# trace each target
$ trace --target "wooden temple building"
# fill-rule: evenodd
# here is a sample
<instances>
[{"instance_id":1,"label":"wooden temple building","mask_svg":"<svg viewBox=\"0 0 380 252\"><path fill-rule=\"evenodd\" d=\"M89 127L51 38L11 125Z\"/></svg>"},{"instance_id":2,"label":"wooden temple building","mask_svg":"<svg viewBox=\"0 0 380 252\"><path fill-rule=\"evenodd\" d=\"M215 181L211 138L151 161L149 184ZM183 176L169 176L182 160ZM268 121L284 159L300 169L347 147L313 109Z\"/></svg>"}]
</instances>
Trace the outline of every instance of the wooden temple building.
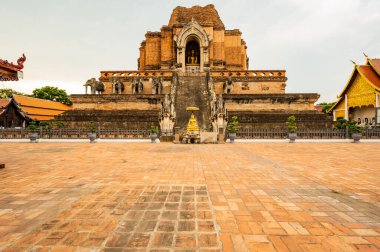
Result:
<instances>
[{"instance_id":1,"label":"wooden temple building","mask_svg":"<svg viewBox=\"0 0 380 252\"><path fill-rule=\"evenodd\" d=\"M4 99L0 100L0 127L10 128L19 127L23 127L27 126L30 121L46 121L54 119L58 115L63 113L66 111L71 109L71 106L66 105L59 102L57 102L46 100L19 95L13 95L13 98Z\"/></svg>"},{"instance_id":2,"label":"wooden temple building","mask_svg":"<svg viewBox=\"0 0 380 252\"><path fill-rule=\"evenodd\" d=\"M17 65L12 63L5 60L0 59L0 81L17 81L23 76L23 72L21 71L24 67L23 64L26 60L26 58L24 54L17 61ZM12 102L5 100L0 100L0 127L4 127L4 126L6 122L4 119L5 115L6 115L8 110L4 108L11 106L12 107L14 106L9 104L13 103ZM12 109L10 109L10 114L14 114L15 117L22 117L22 115ZM5 168L5 164L0 163L0 169Z\"/></svg>"},{"instance_id":3,"label":"wooden temple building","mask_svg":"<svg viewBox=\"0 0 380 252\"><path fill-rule=\"evenodd\" d=\"M226 28L213 4L207 6L176 7L171 14L168 24L161 27L160 31L147 32L140 46L140 56L138 60L138 70L111 70L101 71L98 79L92 78L85 83L86 95L71 95L73 109L59 116L58 119L71 127L82 127L90 121L96 121L100 127L115 128L147 128L151 125L159 125L162 131L171 131L175 126L185 130L189 117L185 107L197 107L201 110L195 115L201 130L215 132L225 128L229 118L237 114L241 127L278 128L286 127L284 123L289 115L296 115L300 127L326 127L331 125L332 119L313 108L319 97L318 93L286 93L287 78L285 70L249 70L249 61L246 42L242 38L242 32L238 29L226 29ZM87 87L92 90L87 92Z\"/></svg>"},{"instance_id":4,"label":"wooden temple building","mask_svg":"<svg viewBox=\"0 0 380 252\"><path fill-rule=\"evenodd\" d=\"M357 121L359 126L380 125L380 59L371 59L366 55L366 61L364 65L357 65L354 61L354 68L348 81L340 94L336 103L329 111L332 111L334 120L335 121L339 118L343 118L350 121Z\"/></svg>"}]
</instances>

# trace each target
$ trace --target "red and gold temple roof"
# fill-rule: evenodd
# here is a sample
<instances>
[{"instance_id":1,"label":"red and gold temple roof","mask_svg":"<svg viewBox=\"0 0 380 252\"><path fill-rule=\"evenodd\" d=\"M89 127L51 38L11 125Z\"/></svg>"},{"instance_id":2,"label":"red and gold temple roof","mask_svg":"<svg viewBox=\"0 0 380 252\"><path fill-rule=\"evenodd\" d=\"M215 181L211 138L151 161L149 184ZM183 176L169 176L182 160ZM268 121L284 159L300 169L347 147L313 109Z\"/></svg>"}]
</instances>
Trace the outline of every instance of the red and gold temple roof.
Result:
<instances>
[{"instance_id":1,"label":"red and gold temple roof","mask_svg":"<svg viewBox=\"0 0 380 252\"><path fill-rule=\"evenodd\" d=\"M332 108L330 108L328 112L332 111L335 108L343 101L344 101L345 94L347 94L355 80L358 76L359 76L365 80L373 89L373 93L379 93L380 95L380 59L371 59L367 57L366 64L364 65L359 65L355 64L354 68L350 77L347 83L338 97L338 100ZM373 96L374 98L375 100L375 96Z\"/></svg>"},{"instance_id":2,"label":"red and gold temple roof","mask_svg":"<svg viewBox=\"0 0 380 252\"><path fill-rule=\"evenodd\" d=\"M18 81L20 73L22 73L23 65L23 64L26 60L26 58L24 54L17 60L17 65L12 62L7 62L9 61L0 59L0 81Z\"/></svg>"}]
</instances>

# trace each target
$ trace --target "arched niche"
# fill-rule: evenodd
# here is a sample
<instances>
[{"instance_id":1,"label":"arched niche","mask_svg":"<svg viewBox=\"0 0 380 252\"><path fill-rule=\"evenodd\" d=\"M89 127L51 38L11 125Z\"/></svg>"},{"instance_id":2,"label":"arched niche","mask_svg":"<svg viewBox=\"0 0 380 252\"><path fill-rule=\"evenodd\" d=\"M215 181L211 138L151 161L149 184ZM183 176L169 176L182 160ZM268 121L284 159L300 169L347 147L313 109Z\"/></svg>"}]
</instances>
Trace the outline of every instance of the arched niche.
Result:
<instances>
[{"instance_id":1,"label":"arched niche","mask_svg":"<svg viewBox=\"0 0 380 252\"><path fill-rule=\"evenodd\" d=\"M199 23L192 19L186 26L184 26L180 33L173 38L176 42L177 48L177 63L181 64L183 72L185 71L187 63L188 58L185 57L189 56L186 50L187 46L198 44L199 46L199 59L198 59L200 71L203 72L204 66L205 64L209 64L209 54L208 49L210 42L209 38L205 31ZM191 50L190 53L191 55Z\"/></svg>"},{"instance_id":2,"label":"arched niche","mask_svg":"<svg viewBox=\"0 0 380 252\"><path fill-rule=\"evenodd\" d=\"M185 65L188 66L199 66L200 64L200 46L197 40L198 39L193 38L191 40L190 38L186 44L185 55Z\"/></svg>"}]
</instances>

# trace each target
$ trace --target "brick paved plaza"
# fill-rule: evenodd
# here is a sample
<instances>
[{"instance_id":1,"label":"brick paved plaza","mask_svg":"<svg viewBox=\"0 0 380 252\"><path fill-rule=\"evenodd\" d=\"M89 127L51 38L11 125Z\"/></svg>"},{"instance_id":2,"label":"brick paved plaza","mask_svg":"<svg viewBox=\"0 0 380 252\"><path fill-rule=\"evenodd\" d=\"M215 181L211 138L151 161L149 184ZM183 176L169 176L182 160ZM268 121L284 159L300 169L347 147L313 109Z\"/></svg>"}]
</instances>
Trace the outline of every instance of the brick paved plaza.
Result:
<instances>
[{"instance_id":1,"label":"brick paved plaza","mask_svg":"<svg viewBox=\"0 0 380 252\"><path fill-rule=\"evenodd\" d=\"M380 251L380 143L295 143L241 143L218 145L187 145L136 143L37 143L1 143L0 162L7 165L0 173L0 251L243 251Z\"/></svg>"}]
</instances>

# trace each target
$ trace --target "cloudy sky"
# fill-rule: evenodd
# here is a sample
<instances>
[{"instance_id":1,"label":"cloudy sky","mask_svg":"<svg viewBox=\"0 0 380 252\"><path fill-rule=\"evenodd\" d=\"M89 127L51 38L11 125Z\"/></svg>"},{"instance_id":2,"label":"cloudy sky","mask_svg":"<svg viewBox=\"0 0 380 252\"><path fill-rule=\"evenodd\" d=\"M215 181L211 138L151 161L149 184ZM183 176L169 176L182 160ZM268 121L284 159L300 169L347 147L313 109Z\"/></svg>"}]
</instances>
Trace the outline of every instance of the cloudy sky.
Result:
<instances>
[{"instance_id":1,"label":"cloudy sky","mask_svg":"<svg viewBox=\"0 0 380 252\"><path fill-rule=\"evenodd\" d=\"M24 80L17 82L0 82L0 88L9 87L28 94L37 87L51 85L66 89L68 93L84 93L83 82L92 77L99 77L100 70L133 70L137 68L138 49L146 31L158 31L162 25L167 25L172 10L177 6L205 5L211 3L215 5L226 29L240 29L247 44L250 61L250 69L286 69L288 78L287 92L316 92L321 94L320 101L334 101L350 76L353 66L350 59L363 64L365 59L362 53L366 52L370 57L380 57L380 0L235 0L224 1L152 0L141 1L123 0L68 0L62 1L40 0L0 0L0 58L15 62L24 52L27 57L24 70Z\"/></svg>"}]
</instances>

